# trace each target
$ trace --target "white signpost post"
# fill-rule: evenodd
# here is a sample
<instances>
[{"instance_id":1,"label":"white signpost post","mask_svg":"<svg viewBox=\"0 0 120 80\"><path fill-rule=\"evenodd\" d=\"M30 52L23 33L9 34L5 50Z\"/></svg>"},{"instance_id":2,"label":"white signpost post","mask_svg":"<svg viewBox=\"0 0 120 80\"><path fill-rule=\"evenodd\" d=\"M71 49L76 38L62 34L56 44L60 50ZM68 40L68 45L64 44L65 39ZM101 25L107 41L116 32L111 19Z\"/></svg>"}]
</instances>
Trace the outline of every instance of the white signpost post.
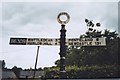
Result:
<instances>
[{"instance_id":1,"label":"white signpost post","mask_svg":"<svg viewBox=\"0 0 120 80\"><path fill-rule=\"evenodd\" d=\"M60 39L58 38L10 38L10 45L44 45L59 46L60 44ZM77 46L105 46L106 44L106 40L105 39L107 38L103 37L100 37L102 38L67 38L66 41L66 46L74 46L72 45Z\"/></svg>"}]
</instances>

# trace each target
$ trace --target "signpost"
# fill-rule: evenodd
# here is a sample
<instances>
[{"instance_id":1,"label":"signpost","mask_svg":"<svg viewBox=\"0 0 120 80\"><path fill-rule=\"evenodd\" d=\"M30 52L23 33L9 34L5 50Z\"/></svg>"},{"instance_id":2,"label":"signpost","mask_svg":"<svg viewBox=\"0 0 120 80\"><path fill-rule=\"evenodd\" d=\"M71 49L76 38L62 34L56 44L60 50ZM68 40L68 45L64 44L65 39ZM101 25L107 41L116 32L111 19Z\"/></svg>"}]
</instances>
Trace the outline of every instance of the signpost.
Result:
<instances>
[{"instance_id":1,"label":"signpost","mask_svg":"<svg viewBox=\"0 0 120 80\"><path fill-rule=\"evenodd\" d=\"M67 38L66 40L66 33L65 24L67 24L69 22L70 18L69 14L65 12L61 12L59 15L58 13L57 20L61 25L60 36L60 38L10 38L10 45L45 45L56 46L60 46L60 54L59 52L60 58L60 77L61 79L65 79L66 78L65 63L66 47L67 46L105 46L106 44L106 39L105 37L89 38ZM66 16L66 20L61 20L61 16ZM36 68L37 62L38 52L37 54L35 66L35 70ZM88 22L87 19L86 22ZM35 77L35 72L34 75ZM38 48L39 50L39 47Z\"/></svg>"}]
</instances>

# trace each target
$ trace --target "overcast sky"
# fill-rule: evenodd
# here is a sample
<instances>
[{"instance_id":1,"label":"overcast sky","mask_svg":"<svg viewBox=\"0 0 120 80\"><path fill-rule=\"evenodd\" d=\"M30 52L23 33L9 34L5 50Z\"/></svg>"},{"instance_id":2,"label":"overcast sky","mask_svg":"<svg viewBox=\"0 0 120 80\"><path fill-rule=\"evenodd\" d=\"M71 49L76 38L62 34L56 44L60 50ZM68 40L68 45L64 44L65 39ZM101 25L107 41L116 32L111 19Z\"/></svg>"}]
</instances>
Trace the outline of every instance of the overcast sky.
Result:
<instances>
[{"instance_id":1,"label":"overcast sky","mask_svg":"<svg viewBox=\"0 0 120 80\"><path fill-rule=\"evenodd\" d=\"M37 46L33 45L31 46L27 45L23 46L19 45L9 45L10 36L11 37L23 37L34 38L32 37L41 38L59 38L60 34L60 25L57 21L56 18L59 13L63 11L69 13L70 17L70 21L66 26L67 34L66 32L67 38L73 37L71 38L79 38L80 35L86 33L87 29L85 22L84 23L85 18L92 20L93 20L94 23L100 22L102 26L98 29L101 30L108 29L112 31L117 31L118 33L118 2L94 2L90 0L86 0L90 2L42 2L37 2L37 0L34 1L36 2L29 2L28 0L25 2L20 2L17 0L9 0L13 2L8 2L8 0L5 0L0 7L1 9L1 14L2 18L0 20L3 22L0 22L1 26L0 27L1 27L0 31L2 35L0 35L0 41L2 45L1 47L0 54L3 56L0 56L0 60L5 60L6 64L7 67L11 68L14 66L16 66L24 68L30 68L30 67L34 68L35 59L37 50ZM37 68L40 67L44 67L53 66L55 61L60 58L59 57L59 46L40 46L40 49L38 63ZM34 0L29 0L32 1Z\"/></svg>"}]
</instances>

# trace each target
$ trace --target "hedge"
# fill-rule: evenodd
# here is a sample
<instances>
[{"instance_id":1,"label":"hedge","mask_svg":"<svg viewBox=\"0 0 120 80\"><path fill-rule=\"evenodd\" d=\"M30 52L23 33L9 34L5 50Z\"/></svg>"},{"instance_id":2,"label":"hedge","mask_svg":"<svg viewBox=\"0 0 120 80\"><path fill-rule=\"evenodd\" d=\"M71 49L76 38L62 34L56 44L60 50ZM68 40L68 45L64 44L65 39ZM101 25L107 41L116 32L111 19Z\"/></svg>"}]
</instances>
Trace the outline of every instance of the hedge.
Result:
<instances>
[{"instance_id":1,"label":"hedge","mask_svg":"<svg viewBox=\"0 0 120 80\"><path fill-rule=\"evenodd\" d=\"M66 78L69 79L73 79L88 78L116 78L120 77L119 74L120 67L113 65L115 66L111 65L101 66L94 65L96 66L79 66L81 67L75 66L66 66ZM58 79L59 77L59 67L50 67L52 68L47 68L45 71L45 78L50 79Z\"/></svg>"}]
</instances>

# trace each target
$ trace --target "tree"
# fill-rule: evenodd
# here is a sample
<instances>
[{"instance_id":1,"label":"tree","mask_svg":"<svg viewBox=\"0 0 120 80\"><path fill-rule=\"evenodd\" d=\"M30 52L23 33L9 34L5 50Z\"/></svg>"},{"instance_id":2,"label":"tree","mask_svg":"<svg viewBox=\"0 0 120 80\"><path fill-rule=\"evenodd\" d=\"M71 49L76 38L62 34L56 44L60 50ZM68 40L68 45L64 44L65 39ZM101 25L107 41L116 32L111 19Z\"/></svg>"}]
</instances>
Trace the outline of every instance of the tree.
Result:
<instances>
[{"instance_id":1,"label":"tree","mask_svg":"<svg viewBox=\"0 0 120 80\"><path fill-rule=\"evenodd\" d=\"M66 69L68 78L96 78L113 77L111 78L116 77L120 77L119 74L119 69L120 71L119 64L119 58L118 60L120 53L119 55L119 51L118 51L120 47L119 48L120 44L120 38L116 32L117 31L111 32L108 30L103 31L105 32L100 31L86 32L86 34L81 35L80 38L84 38L82 37L89 38L87 37L91 38L92 37L97 38L102 37L106 37L106 46L91 46L93 47L85 46L84 47L78 46L73 46L67 47L66 58ZM55 63L58 67L59 65L59 60L58 59Z\"/></svg>"},{"instance_id":2,"label":"tree","mask_svg":"<svg viewBox=\"0 0 120 80\"><path fill-rule=\"evenodd\" d=\"M80 46L74 47L76 46L71 46L67 48L66 59L66 64L67 66L78 65L76 66L87 65L89 66L94 65L118 65L118 41L120 40L117 33L115 32L117 31L111 32L109 30L105 30L103 34L102 31L96 31L90 32L86 32L86 34L81 35L80 38L85 37L91 37L91 36L96 38L99 37L106 37L106 46L102 47L98 46L88 47L90 46L86 47L82 47ZM58 60L54 63L59 66L59 60Z\"/></svg>"}]
</instances>

